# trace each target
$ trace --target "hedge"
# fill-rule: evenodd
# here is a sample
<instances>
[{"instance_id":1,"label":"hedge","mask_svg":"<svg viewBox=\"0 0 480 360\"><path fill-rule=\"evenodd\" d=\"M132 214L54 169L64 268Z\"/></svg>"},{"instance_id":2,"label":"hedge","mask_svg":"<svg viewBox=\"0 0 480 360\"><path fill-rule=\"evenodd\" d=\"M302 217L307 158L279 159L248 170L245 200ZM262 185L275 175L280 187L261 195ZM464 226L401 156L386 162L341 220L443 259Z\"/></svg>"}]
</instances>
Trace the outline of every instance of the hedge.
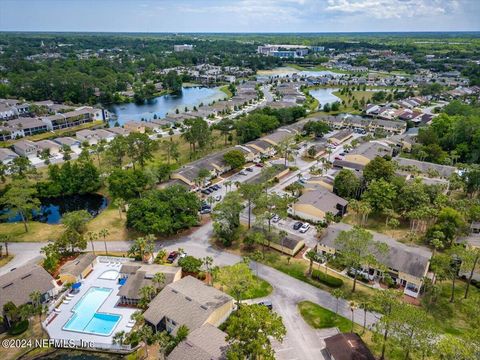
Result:
<instances>
[{"instance_id":1,"label":"hedge","mask_svg":"<svg viewBox=\"0 0 480 360\"><path fill-rule=\"evenodd\" d=\"M18 335L24 332L28 329L29 325L29 321L28 320L24 320L14 324L8 331L8 334L11 335Z\"/></svg>"},{"instance_id":2,"label":"hedge","mask_svg":"<svg viewBox=\"0 0 480 360\"><path fill-rule=\"evenodd\" d=\"M318 270L313 270L312 274L312 278L324 284L333 288L337 288L342 287L344 283L343 280L324 273Z\"/></svg>"}]
</instances>

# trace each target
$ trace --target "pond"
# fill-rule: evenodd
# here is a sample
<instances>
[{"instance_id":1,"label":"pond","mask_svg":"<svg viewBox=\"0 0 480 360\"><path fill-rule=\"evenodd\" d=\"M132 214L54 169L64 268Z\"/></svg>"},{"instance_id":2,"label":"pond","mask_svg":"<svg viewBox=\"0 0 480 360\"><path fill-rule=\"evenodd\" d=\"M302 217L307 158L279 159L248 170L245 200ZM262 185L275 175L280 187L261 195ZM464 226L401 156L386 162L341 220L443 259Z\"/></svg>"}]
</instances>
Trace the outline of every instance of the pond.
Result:
<instances>
[{"instance_id":1,"label":"pond","mask_svg":"<svg viewBox=\"0 0 480 360\"><path fill-rule=\"evenodd\" d=\"M292 74L296 74L302 76L312 76L316 77L323 76L327 75L336 77L343 75L341 74L326 70L324 71L319 71L303 70L301 71L291 67L279 67L269 70L262 70L257 72L257 79L260 80L273 77L282 77L291 76Z\"/></svg>"},{"instance_id":2,"label":"pond","mask_svg":"<svg viewBox=\"0 0 480 360\"><path fill-rule=\"evenodd\" d=\"M327 103L331 104L332 103L338 101L342 102L341 101L341 99L332 93L338 91L338 89L332 88L320 88L318 89L309 90L310 95L319 101L320 107L322 107Z\"/></svg>"},{"instance_id":3,"label":"pond","mask_svg":"<svg viewBox=\"0 0 480 360\"><path fill-rule=\"evenodd\" d=\"M85 194L83 195L75 195L51 198L44 198L40 199L41 202L40 211L34 212L33 216L33 220L49 224L59 224L64 213L80 210L86 210L94 217L107 207L108 203L107 199L101 195L97 194ZM21 222L21 218L19 214L2 220L4 222ZM2 213L6 213L5 209Z\"/></svg>"},{"instance_id":4,"label":"pond","mask_svg":"<svg viewBox=\"0 0 480 360\"><path fill-rule=\"evenodd\" d=\"M213 88L201 87L183 87L181 94L170 94L164 95L148 100L143 103L132 103L113 105L107 109L117 116L109 122L112 127L117 122L121 125L129 121L141 121L143 119L148 120L152 120L155 114L160 119L165 117L167 113L174 113L177 108L183 112L186 106L191 110L194 106L199 106L202 102L205 106L214 101L223 100L227 95L217 87Z\"/></svg>"}]
</instances>

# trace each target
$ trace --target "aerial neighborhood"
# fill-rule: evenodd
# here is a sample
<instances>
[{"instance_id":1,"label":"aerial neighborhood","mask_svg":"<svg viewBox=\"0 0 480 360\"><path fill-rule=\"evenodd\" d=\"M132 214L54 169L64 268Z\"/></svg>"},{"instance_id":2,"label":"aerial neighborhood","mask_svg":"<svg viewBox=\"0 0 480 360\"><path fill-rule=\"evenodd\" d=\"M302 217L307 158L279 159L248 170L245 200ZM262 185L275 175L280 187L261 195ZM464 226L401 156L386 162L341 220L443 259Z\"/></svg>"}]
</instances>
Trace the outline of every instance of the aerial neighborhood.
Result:
<instances>
[{"instance_id":1,"label":"aerial neighborhood","mask_svg":"<svg viewBox=\"0 0 480 360\"><path fill-rule=\"evenodd\" d=\"M255 359L395 360L399 359L480 360L480 62L478 33L329 34L111 33L0 33L0 45L0 338L5 359L68 359L73 351L88 358L196 360ZM47 345L16 346L30 337Z\"/></svg>"}]
</instances>

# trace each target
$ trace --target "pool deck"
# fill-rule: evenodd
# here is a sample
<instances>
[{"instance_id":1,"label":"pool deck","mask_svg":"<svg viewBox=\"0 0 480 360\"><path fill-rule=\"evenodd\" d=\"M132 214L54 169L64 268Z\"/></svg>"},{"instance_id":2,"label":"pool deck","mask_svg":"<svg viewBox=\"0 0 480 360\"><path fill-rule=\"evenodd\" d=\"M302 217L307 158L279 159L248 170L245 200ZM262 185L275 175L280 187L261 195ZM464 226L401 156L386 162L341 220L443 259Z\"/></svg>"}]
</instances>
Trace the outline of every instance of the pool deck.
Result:
<instances>
[{"instance_id":1,"label":"pool deck","mask_svg":"<svg viewBox=\"0 0 480 360\"><path fill-rule=\"evenodd\" d=\"M94 266L93 271L82 281L82 285L79 292L75 294L68 304L62 303L59 307L60 311L54 318L45 328L51 339L71 341L72 340L77 341L92 342L96 344L100 344L111 345L113 336L118 332L123 330L127 333L132 330L127 325L131 319L131 315L137 310L132 308L116 307L119 298L117 295L120 286L116 280L98 279L104 272L110 270L119 270L121 265L109 266L105 263L97 262ZM66 330L62 329L73 314L72 309L91 287L101 287L113 289L111 293L96 312L120 315L122 316L110 335L104 336Z\"/></svg>"}]
</instances>

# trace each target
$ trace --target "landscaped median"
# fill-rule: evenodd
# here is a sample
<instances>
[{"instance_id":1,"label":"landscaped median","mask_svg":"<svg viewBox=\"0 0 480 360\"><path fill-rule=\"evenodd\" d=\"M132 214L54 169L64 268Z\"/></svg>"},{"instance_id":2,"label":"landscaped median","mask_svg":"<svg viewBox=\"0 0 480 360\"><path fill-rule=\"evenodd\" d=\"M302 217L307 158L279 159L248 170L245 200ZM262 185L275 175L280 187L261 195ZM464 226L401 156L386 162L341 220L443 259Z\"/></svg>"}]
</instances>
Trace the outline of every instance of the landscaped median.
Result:
<instances>
[{"instance_id":1,"label":"landscaped median","mask_svg":"<svg viewBox=\"0 0 480 360\"><path fill-rule=\"evenodd\" d=\"M321 289L330 292L337 287L343 291L347 300L360 300L365 299L372 295L375 290L361 284L357 283L357 287L355 292L351 292L353 281L349 278L331 271L325 273L324 269L315 264L312 273L312 277L308 276L309 263L303 259L292 258L285 256L273 251L265 251L263 258L258 261L299 280Z\"/></svg>"}]
</instances>

